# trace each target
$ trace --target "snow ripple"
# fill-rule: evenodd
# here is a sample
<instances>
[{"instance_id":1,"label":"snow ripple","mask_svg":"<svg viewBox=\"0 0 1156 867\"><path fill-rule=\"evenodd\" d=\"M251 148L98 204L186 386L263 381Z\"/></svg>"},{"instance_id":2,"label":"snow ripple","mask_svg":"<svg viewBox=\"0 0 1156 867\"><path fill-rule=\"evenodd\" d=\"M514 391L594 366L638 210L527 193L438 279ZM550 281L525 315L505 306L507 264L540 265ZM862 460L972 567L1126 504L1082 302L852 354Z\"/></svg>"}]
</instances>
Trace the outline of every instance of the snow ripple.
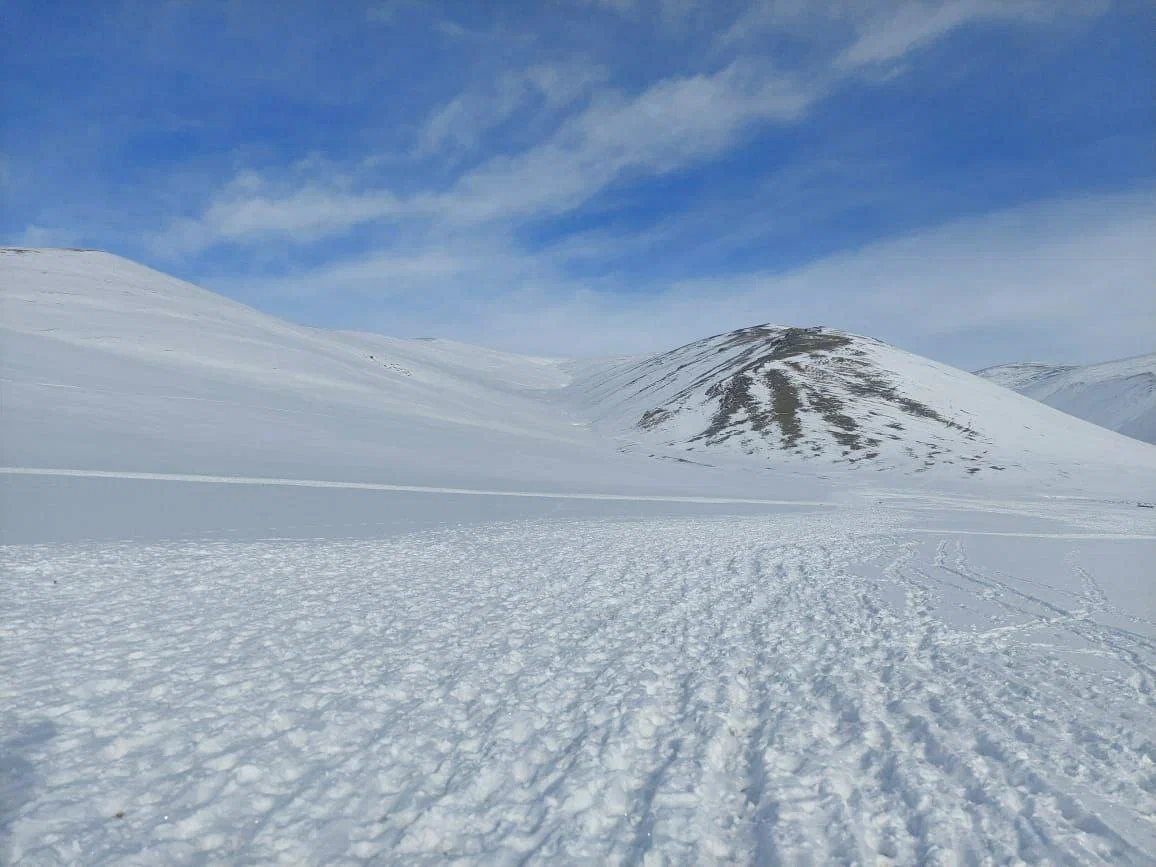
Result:
<instances>
[{"instance_id":1,"label":"snow ripple","mask_svg":"<svg viewBox=\"0 0 1156 867\"><path fill-rule=\"evenodd\" d=\"M916 539L876 519L811 515L791 518L509 525L373 541L119 544L4 548L0 672L0 860L29 864L288 863L438 863L455 859L490 864L929 863L1149 863L1156 848L1155 646L1149 635L1094 618L1111 606L1089 569L1073 564L1072 582L1085 590L1066 607L1032 597L968 559L970 541ZM943 582L955 582L1017 616L1016 625L983 631L951 625L935 605ZM1042 636L1063 633L1118 664L1118 670L1089 670Z\"/></svg>"}]
</instances>

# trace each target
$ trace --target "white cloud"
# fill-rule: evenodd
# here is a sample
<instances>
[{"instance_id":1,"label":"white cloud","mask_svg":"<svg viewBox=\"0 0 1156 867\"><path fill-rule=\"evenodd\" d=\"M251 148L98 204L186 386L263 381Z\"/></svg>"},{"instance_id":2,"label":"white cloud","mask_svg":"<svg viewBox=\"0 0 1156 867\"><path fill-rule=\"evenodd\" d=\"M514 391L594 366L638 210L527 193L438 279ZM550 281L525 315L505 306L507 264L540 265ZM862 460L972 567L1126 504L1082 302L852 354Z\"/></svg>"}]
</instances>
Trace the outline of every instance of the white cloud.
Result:
<instances>
[{"instance_id":1,"label":"white cloud","mask_svg":"<svg viewBox=\"0 0 1156 867\"><path fill-rule=\"evenodd\" d=\"M256 242L278 237L298 243L308 243L371 221L436 218L451 225L525 218L560 212L579 206L627 174L663 174L727 150L757 122L789 123L801 117L814 97L799 85L756 63L737 62L716 73L664 79L632 98L607 92L562 123L545 141L514 156L493 158L460 178L448 192L421 192L404 199L385 189L354 189L349 178L340 177L340 183L315 181L293 189L292 183L276 186L248 172L232 182L194 220L181 220L161 232L152 245L158 250L195 251L221 243ZM549 99L561 99L565 90L554 72L539 67L530 74Z\"/></svg>"},{"instance_id":2,"label":"white cloud","mask_svg":"<svg viewBox=\"0 0 1156 867\"><path fill-rule=\"evenodd\" d=\"M1156 256L1149 241L1156 235L1156 206L1150 189L1142 193L1053 200L959 221L832 256L789 271L744 273L659 285L626 285L609 277L589 284L567 277L550 258L521 252L506 237L443 239L421 250L398 249L325 266L289 279L246 288L264 298L305 293L359 298L381 313L360 317L355 325L401 336L435 335L517 351L558 355L615 354L663 350L714 333L763 322L800 325L827 324L878 338L969 369L1016 359L1085 362L1153 351L1156 331Z\"/></svg>"},{"instance_id":3,"label":"white cloud","mask_svg":"<svg viewBox=\"0 0 1156 867\"><path fill-rule=\"evenodd\" d=\"M249 281L245 285L246 291L267 297L367 297L379 302L391 299L414 298L423 295L440 293L451 295L466 288L458 281L478 268L487 268L493 265L493 257L481 256L475 259L458 251L424 249L410 251L380 251L362 257L335 262L323 267L255 284Z\"/></svg>"},{"instance_id":4,"label":"white cloud","mask_svg":"<svg viewBox=\"0 0 1156 867\"><path fill-rule=\"evenodd\" d=\"M8 245L22 247L74 247L79 245L82 239L80 233L64 228L37 225L33 224L26 227L7 241Z\"/></svg>"},{"instance_id":5,"label":"white cloud","mask_svg":"<svg viewBox=\"0 0 1156 867\"><path fill-rule=\"evenodd\" d=\"M292 235L302 239L312 239L397 213L400 209L397 199L389 193L347 193L307 186L286 198L240 197L214 202L205 213L204 224L218 236L232 241L268 234Z\"/></svg>"},{"instance_id":6,"label":"white cloud","mask_svg":"<svg viewBox=\"0 0 1156 867\"><path fill-rule=\"evenodd\" d=\"M672 30L682 28L710 8L712 4L703 0L579 0L579 5L598 7L617 14L625 18L636 20L651 14L665 27Z\"/></svg>"},{"instance_id":7,"label":"white cloud","mask_svg":"<svg viewBox=\"0 0 1156 867\"><path fill-rule=\"evenodd\" d=\"M905 3L882 9L860 22L856 40L837 59L837 66L853 67L896 61L914 50L941 38L961 26L973 22L992 19L1029 20L1038 18L1043 11L1041 4L1032 0L949 0L945 2Z\"/></svg>"},{"instance_id":8,"label":"white cloud","mask_svg":"<svg viewBox=\"0 0 1156 867\"><path fill-rule=\"evenodd\" d=\"M669 285L629 284L600 264L652 245L651 254L701 224L722 244L716 224L732 218L735 210L670 214L646 233L617 238L595 230L531 252L516 239L527 222L576 209L634 179L672 173L728 152L758 127L798 124L841 80L885 70L960 26L985 19L1046 20L1060 13L1033 0L856 3L779 0L745 16L728 35L734 58L707 71L671 75L628 93L605 86L602 70L585 62L527 65L472 87L428 116L415 149L421 159L475 150L508 120L549 117L548 133L519 151L483 160L441 188L409 177L404 195L373 175L381 159L367 159L351 170L320 162L299 165L277 178L244 173L214 196L196 218L176 222L156 238L156 248L179 254L223 244L309 243L371 224L380 244L367 254L244 288L246 297L334 295L388 311L376 325L384 331L441 335L533 352L612 353L653 350L760 321L831 324L873 335L966 366L1032 356L1078 361L1152 349L1154 262L1147 248L1156 224L1152 203L1122 196L1052 203L949 225L824 259L790 272L730 274ZM795 220L832 204L811 191L811 175L828 173L821 153L808 164L789 164L763 179L769 200ZM770 27L804 38L819 31L820 72L778 70L748 41ZM775 212L727 231L753 239L773 234ZM840 200L873 194L865 181ZM573 278L574 270L601 275L583 283ZM974 345L974 334L987 334L988 345ZM359 316L357 327L375 326Z\"/></svg>"},{"instance_id":9,"label":"white cloud","mask_svg":"<svg viewBox=\"0 0 1156 867\"><path fill-rule=\"evenodd\" d=\"M395 196L386 191L360 192L309 185L285 195L263 189L265 181L257 180L251 172L232 182L197 218L176 220L152 237L150 247L165 257L193 254L220 244L250 244L277 238L288 238L297 243L306 243L341 233L359 225L403 213L404 208Z\"/></svg>"},{"instance_id":10,"label":"white cloud","mask_svg":"<svg viewBox=\"0 0 1156 867\"><path fill-rule=\"evenodd\" d=\"M549 110L558 110L578 100L607 78L606 69L590 64L535 64L524 69L503 73L494 81L477 85L441 106L432 113L419 134L416 152L424 157L450 148L464 151L476 147L484 135L504 123L520 111L539 105Z\"/></svg>"},{"instance_id":11,"label":"white cloud","mask_svg":"<svg viewBox=\"0 0 1156 867\"><path fill-rule=\"evenodd\" d=\"M757 122L794 122L804 113L814 97L793 81L769 72L757 64L735 63L718 73L663 80L631 100L607 95L564 123L546 142L515 157L496 159L465 176L441 202L448 217L457 220L487 220L555 213L577 207L628 173L663 174L727 150Z\"/></svg>"},{"instance_id":12,"label":"white cloud","mask_svg":"<svg viewBox=\"0 0 1156 867\"><path fill-rule=\"evenodd\" d=\"M1001 20L1026 24L1038 24L1059 19L1091 17L1104 13L1110 0L865 0L858 2L843 0L755 0L722 35L720 41L725 45L735 45L771 34L787 34L811 46L825 62L830 57L833 74L850 74L864 67L898 62L912 52L942 38L958 28L971 23Z\"/></svg>"},{"instance_id":13,"label":"white cloud","mask_svg":"<svg viewBox=\"0 0 1156 867\"><path fill-rule=\"evenodd\" d=\"M1149 190L1141 194L1113 195L1044 202L955 222L824 259L786 274L767 273L684 283L672 290L672 297L687 301L720 296L730 322L736 324L765 308L764 318L830 324L891 340L931 355L948 350L959 363L970 364L994 354L1006 360L1042 353L1049 359L1089 360L1156 349L1151 335L1156 334L1156 256L1149 241L1156 235L1156 205ZM1053 346L966 346L976 333L1004 334L1009 341L1039 342L1038 332L1047 333Z\"/></svg>"},{"instance_id":14,"label":"white cloud","mask_svg":"<svg viewBox=\"0 0 1156 867\"><path fill-rule=\"evenodd\" d=\"M366 20L373 23L384 25L391 24L398 13L405 7L415 5L419 0L383 0L370 4L366 11Z\"/></svg>"},{"instance_id":15,"label":"white cloud","mask_svg":"<svg viewBox=\"0 0 1156 867\"><path fill-rule=\"evenodd\" d=\"M259 243L274 238L305 245L367 223L434 221L447 226L536 219L578 208L603 192L632 179L670 173L728 152L753 130L770 124L791 125L804 121L813 106L848 78L870 73L876 80L912 52L969 22L998 18L1032 23L1077 14L1096 14L1100 1L1053 0L887 0L872 2L778 0L752 4L720 41L732 59L711 71L677 73L650 83L631 95L605 85L606 70L591 63L561 60L519 68L472 86L431 113L418 133L412 155L420 161L441 157L443 173L437 183L402 194L366 168L398 162L381 154L360 159L363 174L352 168L337 178L322 172L293 175L297 180L251 191L232 184L212 198L198 217L176 222L155 240L156 249L195 251L221 243ZM774 67L756 38L769 32L792 34L814 47L811 58L791 72ZM515 116L518 128L493 155L444 185L444 170L454 168L454 156L475 150ZM698 15L699 8L678 0L653 8L671 8ZM405 187L420 183L420 172L411 172ZM527 142L530 130L543 135Z\"/></svg>"}]
</instances>

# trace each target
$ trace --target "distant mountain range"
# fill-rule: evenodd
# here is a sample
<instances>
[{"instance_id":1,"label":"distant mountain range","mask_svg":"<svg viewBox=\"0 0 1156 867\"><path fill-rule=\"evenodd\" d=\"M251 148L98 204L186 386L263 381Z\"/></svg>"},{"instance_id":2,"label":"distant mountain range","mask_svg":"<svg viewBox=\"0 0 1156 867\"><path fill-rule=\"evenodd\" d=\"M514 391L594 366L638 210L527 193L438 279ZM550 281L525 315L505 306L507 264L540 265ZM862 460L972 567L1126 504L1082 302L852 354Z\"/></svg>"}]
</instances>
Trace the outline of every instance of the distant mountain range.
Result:
<instances>
[{"instance_id":1,"label":"distant mountain range","mask_svg":"<svg viewBox=\"0 0 1156 867\"><path fill-rule=\"evenodd\" d=\"M510 489L652 493L756 495L821 479L881 479L878 473L972 485L976 479L1016 484L1076 484L1080 478L1156 482L1156 449L1058 411L986 380L868 338L822 327L753 326L650 356L582 361L525 357L453 342L328 331L294 325L119 257L99 252L9 248L0 251L0 462L9 467L60 467L305 478ZM1036 376L1032 383L1104 383L1095 394L1123 399L1131 414L1111 417L1125 433L1152 432L1152 361L1133 360L1134 374L1091 377L1107 365ZM988 370L983 377L1007 385L1015 378Z\"/></svg>"},{"instance_id":2,"label":"distant mountain range","mask_svg":"<svg viewBox=\"0 0 1156 867\"><path fill-rule=\"evenodd\" d=\"M1028 362L999 365L977 371L977 375L1075 416L1146 442L1156 443L1156 353L1086 366L1044 364Z\"/></svg>"}]
</instances>

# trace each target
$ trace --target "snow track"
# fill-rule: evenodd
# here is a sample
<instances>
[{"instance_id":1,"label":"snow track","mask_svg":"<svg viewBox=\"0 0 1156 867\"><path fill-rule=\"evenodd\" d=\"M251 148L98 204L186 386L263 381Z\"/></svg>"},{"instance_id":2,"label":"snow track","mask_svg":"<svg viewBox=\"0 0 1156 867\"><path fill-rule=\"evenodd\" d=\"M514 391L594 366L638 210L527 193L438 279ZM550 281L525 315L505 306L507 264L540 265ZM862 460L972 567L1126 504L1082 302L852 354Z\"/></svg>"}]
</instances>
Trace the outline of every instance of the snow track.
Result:
<instances>
[{"instance_id":1,"label":"snow track","mask_svg":"<svg viewBox=\"0 0 1156 867\"><path fill-rule=\"evenodd\" d=\"M281 863L439 863L453 859L496 864L927 863L1151 863L1156 847L1156 653L1151 614L1121 605L1082 546L1108 542L910 536L886 519L843 513L752 519L515 524L369 541L77 545L3 548L5 616L0 640L0 860L34 864ZM1066 573L1048 584L985 567L986 545L1069 545ZM965 625L947 614L952 593L989 609L984 623Z\"/></svg>"},{"instance_id":2,"label":"snow track","mask_svg":"<svg viewBox=\"0 0 1156 867\"><path fill-rule=\"evenodd\" d=\"M833 502L808 500L666 495L641 495L606 493L508 490L388 484L380 483L236 476L47 468L0 467L0 475L112 479L230 485L341 489L387 492L445 494L477 496L575 500L675 503L819 506L832 506Z\"/></svg>"}]
</instances>

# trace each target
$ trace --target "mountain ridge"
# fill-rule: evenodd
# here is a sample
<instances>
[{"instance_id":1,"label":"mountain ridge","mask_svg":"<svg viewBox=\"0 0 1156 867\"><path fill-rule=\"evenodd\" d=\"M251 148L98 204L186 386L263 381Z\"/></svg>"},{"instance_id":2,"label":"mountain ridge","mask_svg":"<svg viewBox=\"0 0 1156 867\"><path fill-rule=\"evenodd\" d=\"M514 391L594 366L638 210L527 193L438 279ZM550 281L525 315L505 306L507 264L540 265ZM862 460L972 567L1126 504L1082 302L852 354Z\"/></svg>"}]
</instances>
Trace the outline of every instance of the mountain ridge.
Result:
<instances>
[{"instance_id":1,"label":"mountain ridge","mask_svg":"<svg viewBox=\"0 0 1156 867\"><path fill-rule=\"evenodd\" d=\"M976 371L976 375L1075 416L1142 441L1156 444L1156 352L1090 365L1054 365L1036 362L1024 362L996 365Z\"/></svg>"},{"instance_id":2,"label":"mountain ridge","mask_svg":"<svg viewBox=\"0 0 1156 867\"><path fill-rule=\"evenodd\" d=\"M870 339L832 328L756 325L653 355L585 361L528 357L448 341L394 338L297 326L110 253L26 249L0 253L3 353L0 392L8 417L0 447L5 465L299 477L430 485L708 494L723 484L732 495L759 495L769 485L796 485L808 498L829 472L888 471L908 485L915 475L943 481L1018 473L1052 486L1095 466L1091 477L1124 478L1137 467L1156 473L1156 450L1079 421L973 376Z\"/></svg>"}]
</instances>

